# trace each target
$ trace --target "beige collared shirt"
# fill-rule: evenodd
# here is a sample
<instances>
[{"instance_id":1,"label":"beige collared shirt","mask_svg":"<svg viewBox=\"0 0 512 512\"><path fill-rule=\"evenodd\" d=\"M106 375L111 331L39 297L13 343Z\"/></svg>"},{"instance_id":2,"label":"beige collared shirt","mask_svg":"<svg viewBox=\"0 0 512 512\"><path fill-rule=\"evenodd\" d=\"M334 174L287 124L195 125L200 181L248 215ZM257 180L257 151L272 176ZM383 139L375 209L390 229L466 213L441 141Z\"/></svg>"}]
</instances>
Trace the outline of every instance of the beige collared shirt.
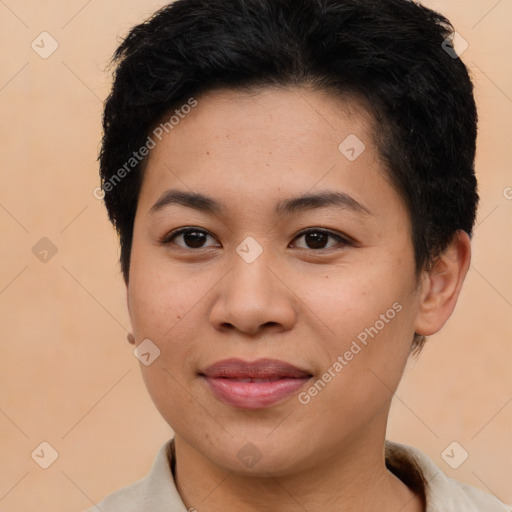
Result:
<instances>
[{"instance_id":1,"label":"beige collared shirt","mask_svg":"<svg viewBox=\"0 0 512 512\"><path fill-rule=\"evenodd\" d=\"M387 458L393 454L397 454L415 464L420 470L428 485L425 489L427 507L425 512L512 512L512 507L507 506L494 497L487 494L475 488L449 478L436 466L432 460L420 451L409 446L387 441L386 446ZM159 449L152 467L147 476L140 480L111 494L94 507L90 508L85 512L190 512L184 504L177 490L168 457L171 439Z\"/></svg>"}]
</instances>

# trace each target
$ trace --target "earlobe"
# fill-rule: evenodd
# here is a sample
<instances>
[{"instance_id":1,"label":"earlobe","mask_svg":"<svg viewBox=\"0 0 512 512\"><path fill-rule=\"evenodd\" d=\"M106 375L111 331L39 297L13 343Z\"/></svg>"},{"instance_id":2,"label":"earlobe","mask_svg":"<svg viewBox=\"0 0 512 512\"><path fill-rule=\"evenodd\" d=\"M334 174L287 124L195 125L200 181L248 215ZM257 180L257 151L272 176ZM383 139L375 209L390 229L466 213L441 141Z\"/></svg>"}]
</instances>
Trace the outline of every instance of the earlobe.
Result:
<instances>
[{"instance_id":1,"label":"earlobe","mask_svg":"<svg viewBox=\"0 0 512 512\"><path fill-rule=\"evenodd\" d=\"M420 335L427 336L434 334L440 330L452 314L459 296L460 291L470 265L471 255L471 246L469 237L465 231L458 230L449 245L436 260L431 271L425 274L422 281L419 309L415 325L415 332Z\"/></svg>"},{"instance_id":2,"label":"earlobe","mask_svg":"<svg viewBox=\"0 0 512 512\"><path fill-rule=\"evenodd\" d=\"M131 344L136 344L136 341L134 336L132 333L128 332L127 335L127 341ZM129 296L128 289L126 289L126 301L128 313L130 318L131 318L131 313L130 309Z\"/></svg>"}]
</instances>

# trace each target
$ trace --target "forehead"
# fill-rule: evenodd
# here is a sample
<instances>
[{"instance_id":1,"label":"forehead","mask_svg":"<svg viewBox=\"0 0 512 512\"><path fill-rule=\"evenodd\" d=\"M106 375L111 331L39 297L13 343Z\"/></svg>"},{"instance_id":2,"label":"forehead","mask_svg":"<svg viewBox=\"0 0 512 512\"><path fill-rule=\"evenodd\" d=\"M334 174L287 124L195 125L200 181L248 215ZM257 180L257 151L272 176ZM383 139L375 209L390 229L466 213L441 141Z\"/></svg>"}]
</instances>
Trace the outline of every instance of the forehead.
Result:
<instances>
[{"instance_id":1,"label":"forehead","mask_svg":"<svg viewBox=\"0 0 512 512\"><path fill-rule=\"evenodd\" d=\"M372 146L371 135L375 120L361 100L339 97L322 90L314 90L308 86L283 88L269 87L246 90L220 89L207 92L196 99L196 106L180 116L172 116L174 125L165 127L163 135L168 145L172 146L173 140L182 152L191 152L195 154L202 148L210 150L232 150L235 139L246 142L245 151L258 150L260 154L266 150L275 150L289 153L293 150L298 155L302 154L301 147L307 148L315 144L320 147L322 141L331 145L331 149L335 154L342 136L352 133ZM172 132L175 137L165 137ZM184 139L190 139L187 144L183 144ZM182 109L178 106L176 114Z\"/></svg>"},{"instance_id":2,"label":"forehead","mask_svg":"<svg viewBox=\"0 0 512 512\"><path fill-rule=\"evenodd\" d=\"M140 199L148 211L164 190L178 187L183 190L223 197L247 208L276 200L284 195L299 195L315 189L335 188L357 199L370 192L384 191L382 182L388 179L372 138L373 118L359 101L337 98L325 92L302 87L289 89L269 88L253 91L223 90L211 91L196 98L197 105L181 115L178 122L165 130L149 154Z\"/></svg>"}]
</instances>

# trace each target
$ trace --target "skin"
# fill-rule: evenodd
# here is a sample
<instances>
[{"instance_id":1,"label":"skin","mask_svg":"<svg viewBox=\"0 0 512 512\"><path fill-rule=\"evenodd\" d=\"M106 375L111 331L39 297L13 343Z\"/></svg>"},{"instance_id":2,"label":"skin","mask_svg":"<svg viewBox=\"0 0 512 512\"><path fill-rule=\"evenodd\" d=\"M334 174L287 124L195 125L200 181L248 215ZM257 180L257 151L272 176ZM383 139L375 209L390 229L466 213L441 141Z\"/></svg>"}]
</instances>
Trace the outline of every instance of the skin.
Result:
<instances>
[{"instance_id":1,"label":"skin","mask_svg":"<svg viewBox=\"0 0 512 512\"><path fill-rule=\"evenodd\" d=\"M287 89L267 88L253 93L219 90L198 97L198 104L149 154L136 215L127 296L136 345L149 338L162 352L152 365L140 367L149 392L160 413L175 432L177 487L186 506L202 512L233 510L248 511L337 510L421 512L420 499L384 467L384 442L390 403L407 363L414 334L431 335L440 329L452 313L470 261L470 244L466 233L458 232L431 272L416 276L410 222L403 200L390 183L370 135L373 120L360 103L335 99L326 93L299 87ZM396 302L403 307L308 404L300 403L296 394L271 407L254 410L235 408L217 399L197 372L224 358L237 357L249 362L264 357L280 359L307 370L314 376L302 391L307 390L349 347L358 334L376 323ZM346 193L370 210L367 215L347 207L329 206L277 217L274 212L276 202L320 190ZM226 210L215 215L174 203L152 213L151 208L169 188L206 194L222 204ZM305 228L323 228L354 241L345 245L330 236L322 249L300 234ZM168 239L171 232L182 227L200 228L208 232L201 249L187 246L184 236ZM355 161L349 161L337 148L349 134L356 134L367 148ZM235 248L250 235L264 251L250 264L240 257ZM262 458L250 468L243 464L236 454L250 441Z\"/></svg>"}]
</instances>

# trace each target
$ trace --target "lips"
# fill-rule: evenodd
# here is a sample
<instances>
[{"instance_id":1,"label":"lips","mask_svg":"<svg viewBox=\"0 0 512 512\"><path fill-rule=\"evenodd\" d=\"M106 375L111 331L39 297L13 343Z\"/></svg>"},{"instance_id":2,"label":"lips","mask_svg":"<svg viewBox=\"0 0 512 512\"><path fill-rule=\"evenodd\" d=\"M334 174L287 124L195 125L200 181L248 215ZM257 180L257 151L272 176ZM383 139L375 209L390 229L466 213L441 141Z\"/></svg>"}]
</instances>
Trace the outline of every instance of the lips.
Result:
<instances>
[{"instance_id":1,"label":"lips","mask_svg":"<svg viewBox=\"0 0 512 512\"><path fill-rule=\"evenodd\" d=\"M302 378L308 376L308 372L286 362L274 359L262 359L252 362L248 362L238 359L233 358L220 361L208 367L203 373L208 377L217 378L240 379L265 379L294 378Z\"/></svg>"},{"instance_id":2,"label":"lips","mask_svg":"<svg viewBox=\"0 0 512 512\"><path fill-rule=\"evenodd\" d=\"M207 383L209 388L218 399L232 406L240 408L255 409L266 407L277 404L297 391L313 376L307 371L280 360L272 359L262 359L252 362L248 362L234 358L220 361L210 366L200 373Z\"/></svg>"}]
</instances>

